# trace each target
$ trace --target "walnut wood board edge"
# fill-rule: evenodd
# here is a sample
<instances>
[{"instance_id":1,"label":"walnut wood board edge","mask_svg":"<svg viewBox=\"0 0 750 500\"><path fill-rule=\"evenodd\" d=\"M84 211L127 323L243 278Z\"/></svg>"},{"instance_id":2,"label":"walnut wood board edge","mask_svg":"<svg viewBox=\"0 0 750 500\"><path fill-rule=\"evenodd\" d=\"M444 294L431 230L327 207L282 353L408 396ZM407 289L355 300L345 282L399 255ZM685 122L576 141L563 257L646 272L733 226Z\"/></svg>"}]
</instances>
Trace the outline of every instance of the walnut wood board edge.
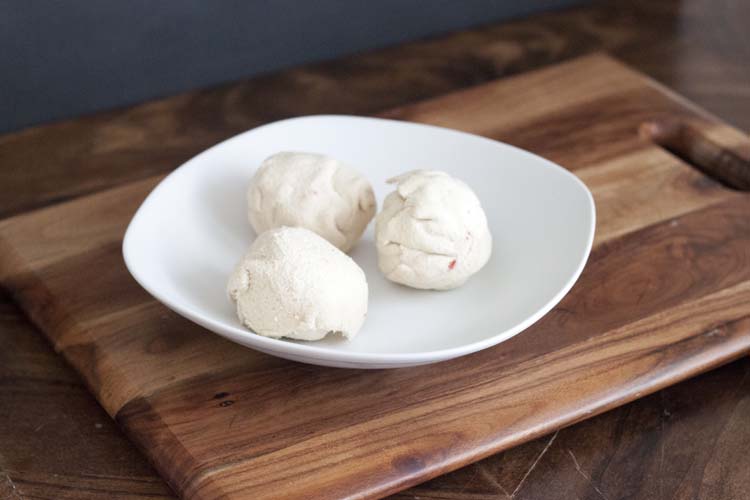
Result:
<instances>
[{"instance_id":1,"label":"walnut wood board edge","mask_svg":"<svg viewBox=\"0 0 750 500\"><path fill-rule=\"evenodd\" d=\"M688 124L702 139L744 162L750 155L747 138L644 77L604 56L592 56L388 112L383 115L451 127L503 140L537 152L570 168L592 189L598 208L596 247L580 280L559 306L528 331L495 348L441 364L400 370L362 371L315 367L280 360L236 346L182 319L154 301L127 274L120 255L121 237L131 215L159 178L152 178L0 222L0 279L30 317L79 372L108 413L118 421L175 490L185 498L287 498L304 492L307 498L374 498L386 495L641 396L742 355L750 348L750 197L716 181L638 133L643 124L675 119Z\"/></svg>"}]
</instances>

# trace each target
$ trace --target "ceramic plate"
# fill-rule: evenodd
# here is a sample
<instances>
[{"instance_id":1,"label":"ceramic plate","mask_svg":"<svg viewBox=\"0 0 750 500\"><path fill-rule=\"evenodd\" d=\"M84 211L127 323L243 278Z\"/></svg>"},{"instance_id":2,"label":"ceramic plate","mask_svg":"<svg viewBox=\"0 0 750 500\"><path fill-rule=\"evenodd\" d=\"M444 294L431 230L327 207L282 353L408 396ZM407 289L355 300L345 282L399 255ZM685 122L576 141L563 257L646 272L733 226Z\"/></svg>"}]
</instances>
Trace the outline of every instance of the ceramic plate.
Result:
<instances>
[{"instance_id":1,"label":"ceramic plate","mask_svg":"<svg viewBox=\"0 0 750 500\"><path fill-rule=\"evenodd\" d=\"M493 346L523 331L547 313L569 291L583 269L593 241L596 210L590 192L578 178L560 166L521 149L481 137L443 128L390 120L345 116L311 116L280 121L245 132L206 150L171 173L149 195L131 221L124 238L123 253L128 270L143 287L165 305L190 320L237 343L276 356L319 365L362 368L404 367L446 360ZM282 150L315 152L330 155L354 166L371 181L380 207L391 187L384 181L402 172L418 168L443 170L465 181L477 193L487 215L495 246L489 263L460 288L443 292L416 290L388 282L377 269L373 222L350 255L365 271L369 286L369 311L364 327L351 342L336 337L316 342L277 340L260 336L241 326L224 291L228 276L255 236L246 218L246 188L257 167L267 156Z\"/></svg>"}]
</instances>

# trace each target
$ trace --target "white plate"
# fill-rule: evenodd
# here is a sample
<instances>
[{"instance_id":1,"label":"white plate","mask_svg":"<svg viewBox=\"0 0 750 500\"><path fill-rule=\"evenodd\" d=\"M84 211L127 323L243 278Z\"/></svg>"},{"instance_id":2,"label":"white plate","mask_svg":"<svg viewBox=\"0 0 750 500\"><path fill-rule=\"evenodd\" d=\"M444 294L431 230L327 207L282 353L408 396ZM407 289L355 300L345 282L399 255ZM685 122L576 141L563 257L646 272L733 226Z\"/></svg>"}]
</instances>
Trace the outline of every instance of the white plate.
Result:
<instances>
[{"instance_id":1,"label":"white plate","mask_svg":"<svg viewBox=\"0 0 750 500\"><path fill-rule=\"evenodd\" d=\"M147 291L177 313L237 343L276 356L319 365L362 368L406 367L449 359L493 346L523 331L547 313L569 291L583 269L594 238L595 210L592 196L583 183L562 167L521 149L470 134L437 127L390 120L344 116L311 116L280 121L245 132L205 151L175 170L153 190L133 217L123 241L123 254L130 273ZM384 182L390 177L415 168L441 169L469 183L483 204L494 239L493 255L487 265L461 288L445 292L415 290L389 282L377 270L373 223L350 255L365 271L369 285L369 315L355 340L329 339L312 343L264 338L241 326L225 293L226 279L255 236L247 221L245 190L255 170L264 158L281 150L320 152L349 163L370 179L380 205L392 187Z\"/></svg>"}]
</instances>

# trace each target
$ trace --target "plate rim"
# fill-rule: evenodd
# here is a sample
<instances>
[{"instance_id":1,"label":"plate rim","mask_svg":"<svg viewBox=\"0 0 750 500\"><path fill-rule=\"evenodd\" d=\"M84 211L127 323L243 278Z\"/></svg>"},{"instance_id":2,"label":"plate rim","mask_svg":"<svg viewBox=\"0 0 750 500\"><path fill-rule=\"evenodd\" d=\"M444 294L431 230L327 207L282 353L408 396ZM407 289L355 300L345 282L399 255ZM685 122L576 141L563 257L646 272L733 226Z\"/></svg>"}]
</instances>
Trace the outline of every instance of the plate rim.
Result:
<instances>
[{"instance_id":1,"label":"plate rim","mask_svg":"<svg viewBox=\"0 0 750 500\"><path fill-rule=\"evenodd\" d=\"M234 135L208 148L187 160L163 178L149 193L140 205L129 222L123 237L121 250L127 270L139 285L158 301L181 316L233 342L249 348L256 348L268 354L288 354L313 360L344 363L360 363L364 365L392 364L396 365L422 364L441 361L473 353L501 343L526 330L553 309L567 294L578 280L590 256L595 234L596 218L596 207L592 193L581 179L571 172L558 164L524 149L499 141L471 133L440 126L385 118L330 114L319 114L288 118L261 125ZM448 348L410 353L380 353L343 351L317 345L298 343L262 336L248 329L231 328L167 297L152 287L141 277L132 257L133 239L140 220L161 191L198 164L200 159L211 154L214 150L246 135L266 128L279 126L297 121L322 120L370 121L385 122L402 126L411 126L466 136L512 150L541 162L563 174L583 192L591 215L584 255L580 260L576 269L562 288L539 309L520 323L509 329L475 342Z\"/></svg>"}]
</instances>

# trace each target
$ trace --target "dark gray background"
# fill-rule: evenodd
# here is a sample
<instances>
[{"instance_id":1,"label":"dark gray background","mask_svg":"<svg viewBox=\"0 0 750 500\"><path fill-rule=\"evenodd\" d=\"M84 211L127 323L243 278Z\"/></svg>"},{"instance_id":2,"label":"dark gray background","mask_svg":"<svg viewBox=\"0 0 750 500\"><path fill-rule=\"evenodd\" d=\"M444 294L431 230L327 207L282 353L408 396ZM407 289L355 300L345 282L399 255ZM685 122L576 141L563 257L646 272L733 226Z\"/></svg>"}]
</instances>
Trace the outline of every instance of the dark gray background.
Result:
<instances>
[{"instance_id":1,"label":"dark gray background","mask_svg":"<svg viewBox=\"0 0 750 500\"><path fill-rule=\"evenodd\" d=\"M577 0L437 0L305 1L283 0L222 1L174 0L0 0L0 132L125 104L267 72L284 67L378 47L581 2Z\"/></svg>"}]
</instances>

